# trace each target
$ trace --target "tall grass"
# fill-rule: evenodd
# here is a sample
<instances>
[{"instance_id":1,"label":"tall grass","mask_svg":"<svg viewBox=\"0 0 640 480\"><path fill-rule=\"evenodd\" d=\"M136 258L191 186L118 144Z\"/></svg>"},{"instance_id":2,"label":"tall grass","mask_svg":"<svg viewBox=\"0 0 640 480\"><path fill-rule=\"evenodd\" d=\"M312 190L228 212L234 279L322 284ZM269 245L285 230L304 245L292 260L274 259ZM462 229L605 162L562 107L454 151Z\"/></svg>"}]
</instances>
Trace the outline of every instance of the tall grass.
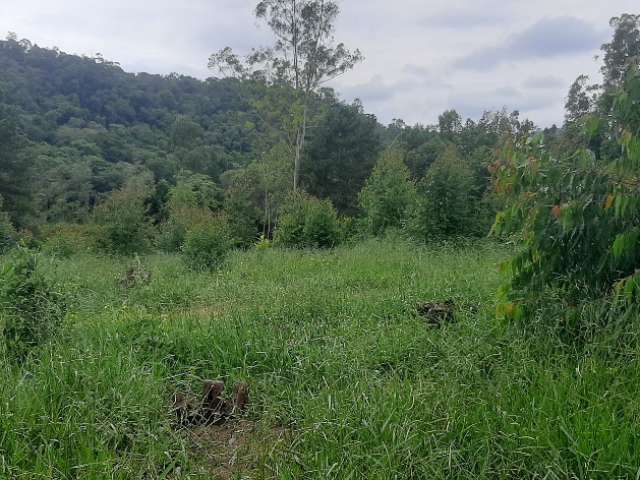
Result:
<instances>
[{"instance_id":1,"label":"tall grass","mask_svg":"<svg viewBox=\"0 0 640 480\"><path fill-rule=\"evenodd\" d=\"M372 241L327 252L271 250L234 253L219 273L192 273L176 256L156 255L141 258L152 277L150 284L126 290L117 282L127 267L127 260L84 255L48 262L47 273L70 297L70 309L63 333L26 364L16 366L3 361L0 376L0 476L37 478L211 478L210 465L193 451L189 434L171 428L170 395L176 389L197 391L202 378L248 381L253 395L249 418L263 430L286 430L286 442L277 448L261 448L258 460L238 474L238 478L316 478L361 479L461 478L635 478L640 468L639 373L636 344L619 345L613 356L605 346L611 339L594 339L604 348L572 349L551 335L532 335L524 328L502 324L494 318L494 293L503 280L497 266L510 252L503 247L483 243L458 247L418 247L402 241ZM432 330L414 313L417 302L449 299L459 306L456 323Z\"/></svg>"}]
</instances>

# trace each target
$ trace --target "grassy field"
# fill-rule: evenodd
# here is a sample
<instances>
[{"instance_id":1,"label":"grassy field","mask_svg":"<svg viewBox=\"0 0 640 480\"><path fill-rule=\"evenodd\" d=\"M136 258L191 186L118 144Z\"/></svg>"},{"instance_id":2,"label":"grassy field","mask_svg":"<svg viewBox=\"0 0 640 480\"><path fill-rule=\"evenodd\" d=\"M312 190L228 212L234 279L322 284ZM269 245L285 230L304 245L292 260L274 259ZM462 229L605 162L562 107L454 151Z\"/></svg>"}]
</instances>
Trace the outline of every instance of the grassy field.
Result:
<instances>
[{"instance_id":1,"label":"grassy field","mask_svg":"<svg viewBox=\"0 0 640 480\"><path fill-rule=\"evenodd\" d=\"M0 381L0 474L3 478L110 479L149 478L415 479L636 478L640 475L640 368L636 342L620 345L596 339L598 348L571 348L550 336L534 336L527 328L506 325L495 318L495 291L504 280L497 267L510 250L495 244L421 248L398 240L383 240L325 252L267 251L236 252L218 274L198 274L187 270L177 256L154 255L140 259L153 276L150 284L125 290L118 281L132 260L80 255L67 259L41 258L41 265L69 297L71 307L61 336L20 367L3 360ZM203 378L249 383L252 401L246 417L221 427L176 429L170 403L174 391L200 391ZM441 328L431 328L414 312L419 301L456 301L456 321Z\"/></svg>"}]
</instances>

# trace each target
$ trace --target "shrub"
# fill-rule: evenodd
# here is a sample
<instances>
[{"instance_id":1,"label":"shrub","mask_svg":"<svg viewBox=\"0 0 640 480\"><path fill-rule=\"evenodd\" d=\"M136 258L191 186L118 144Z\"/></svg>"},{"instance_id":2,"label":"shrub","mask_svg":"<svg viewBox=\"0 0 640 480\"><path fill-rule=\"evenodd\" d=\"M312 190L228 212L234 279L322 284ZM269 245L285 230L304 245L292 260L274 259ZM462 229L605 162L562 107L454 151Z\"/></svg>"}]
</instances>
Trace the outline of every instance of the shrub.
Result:
<instances>
[{"instance_id":1,"label":"shrub","mask_svg":"<svg viewBox=\"0 0 640 480\"><path fill-rule=\"evenodd\" d=\"M77 253L88 252L94 252L97 248L97 241L102 235L100 227L93 225L65 224L61 224L49 227L45 227L40 236L42 239L41 250L45 253L65 258Z\"/></svg>"},{"instance_id":2,"label":"shrub","mask_svg":"<svg viewBox=\"0 0 640 480\"><path fill-rule=\"evenodd\" d=\"M574 307L596 299L606 299L613 294L616 300L631 306L640 301L640 197L638 193L638 170L640 166L640 138L637 106L640 102L640 75L633 73L627 80L623 88L616 96L613 114L604 118L592 117L587 123L592 125L594 134L600 135L599 128L603 128L620 144L616 158L597 157L591 150L580 150L556 157L545 150L543 138L538 138L519 148L503 163L496 164L497 187L508 199L508 207L498 215L494 229L497 234L519 233L524 241L522 250L508 265L511 277L501 311L508 317L522 318L547 303L550 290Z\"/></svg>"},{"instance_id":3,"label":"shrub","mask_svg":"<svg viewBox=\"0 0 640 480\"><path fill-rule=\"evenodd\" d=\"M218 217L207 223L196 225L189 230L186 234L184 245L182 249L185 261L192 268L196 270L214 270L219 268L223 263L228 253L232 248L232 242L227 221L224 217Z\"/></svg>"},{"instance_id":4,"label":"shrub","mask_svg":"<svg viewBox=\"0 0 640 480\"><path fill-rule=\"evenodd\" d=\"M17 250L2 267L0 274L2 281L0 288L0 313L4 320L3 336L5 340L7 351L11 358L18 360L24 359L33 349L52 339L59 330L66 312L66 307L63 295L57 292L47 280L39 269L36 255L22 248Z\"/></svg>"},{"instance_id":5,"label":"shrub","mask_svg":"<svg viewBox=\"0 0 640 480\"><path fill-rule=\"evenodd\" d=\"M101 248L110 253L129 255L143 252L149 247L151 235L151 226L147 215L147 204L148 190L145 185L141 185L136 182L132 182L120 190L112 193L96 210L96 221L102 228L102 235L98 243Z\"/></svg>"},{"instance_id":6,"label":"shrub","mask_svg":"<svg viewBox=\"0 0 640 480\"><path fill-rule=\"evenodd\" d=\"M290 196L289 200L283 210L276 229L274 243L280 246L295 248L332 248L340 242L340 228L337 213L329 200L321 200L303 193L298 193Z\"/></svg>"},{"instance_id":7,"label":"shrub","mask_svg":"<svg viewBox=\"0 0 640 480\"><path fill-rule=\"evenodd\" d=\"M471 170L460 157L454 146L449 146L439 158L432 164L424 178L419 182L417 199L411 213L408 228L410 234L416 238L423 240L434 237L453 236L465 236L474 233L478 221L475 213L479 213L475 208L479 202L474 190L473 174Z\"/></svg>"},{"instance_id":8,"label":"shrub","mask_svg":"<svg viewBox=\"0 0 640 480\"><path fill-rule=\"evenodd\" d=\"M238 185L233 184L227 189L225 197L224 209L229 221L232 236L236 245L240 247L245 247L251 245L257 238L259 229L258 226L262 217L262 213L255 204L252 194L242 184Z\"/></svg>"},{"instance_id":9,"label":"shrub","mask_svg":"<svg viewBox=\"0 0 640 480\"><path fill-rule=\"evenodd\" d=\"M16 245L18 235L9 218L8 215L3 212L0 212L0 255L6 253Z\"/></svg>"},{"instance_id":10,"label":"shrub","mask_svg":"<svg viewBox=\"0 0 640 480\"><path fill-rule=\"evenodd\" d=\"M168 212L168 219L160 228L160 232L156 240L158 247L167 252L178 252L184 244L188 230L196 226L210 222L214 217L214 212L220 209L221 201L221 192L215 183L205 176L194 174L183 174L178 179L176 186L169 191Z\"/></svg>"},{"instance_id":11,"label":"shrub","mask_svg":"<svg viewBox=\"0 0 640 480\"><path fill-rule=\"evenodd\" d=\"M184 243L187 231L186 227L183 223L178 221L174 218L168 218L170 219L161 225L158 236L156 238L156 245L163 251L169 253L175 253L180 251Z\"/></svg>"},{"instance_id":12,"label":"shrub","mask_svg":"<svg viewBox=\"0 0 640 480\"><path fill-rule=\"evenodd\" d=\"M416 193L414 185L410 179L410 172L403 159L404 155L400 150L390 149L384 153L376 165L359 196L360 204L365 213L367 229L372 235L380 235L389 227L401 228L406 220L409 209L415 200Z\"/></svg>"},{"instance_id":13,"label":"shrub","mask_svg":"<svg viewBox=\"0 0 640 480\"><path fill-rule=\"evenodd\" d=\"M364 240L366 236L366 227L363 220L364 219L347 216L341 216L339 219L340 239L341 243L346 243L352 245Z\"/></svg>"},{"instance_id":14,"label":"shrub","mask_svg":"<svg viewBox=\"0 0 640 480\"><path fill-rule=\"evenodd\" d=\"M261 235L259 239L256 243L255 246L256 250L261 251L265 251L271 249L273 245L272 241L263 235Z\"/></svg>"},{"instance_id":15,"label":"shrub","mask_svg":"<svg viewBox=\"0 0 640 480\"><path fill-rule=\"evenodd\" d=\"M3 203L2 197L0 195L0 255L4 254L15 246L18 238L18 235L7 212L2 211Z\"/></svg>"}]
</instances>

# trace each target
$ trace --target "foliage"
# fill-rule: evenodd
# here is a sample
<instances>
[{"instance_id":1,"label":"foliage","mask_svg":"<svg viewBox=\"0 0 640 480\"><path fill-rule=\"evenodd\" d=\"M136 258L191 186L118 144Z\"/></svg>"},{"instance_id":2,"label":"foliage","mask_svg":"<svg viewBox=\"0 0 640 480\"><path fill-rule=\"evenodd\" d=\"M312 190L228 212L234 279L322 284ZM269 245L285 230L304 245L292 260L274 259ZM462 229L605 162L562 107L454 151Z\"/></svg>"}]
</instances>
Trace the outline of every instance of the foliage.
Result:
<instances>
[{"instance_id":1,"label":"foliage","mask_svg":"<svg viewBox=\"0 0 640 480\"><path fill-rule=\"evenodd\" d=\"M16 245L18 235L7 213L2 211L2 198L0 195L0 255L4 254Z\"/></svg>"},{"instance_id":2,"label":"foliage","mask_svg":"<svg viewBox=\"0 0 640 480\"><path fill-rule=\"evenodd\" d=\"M551 155L544 147L543 140L539 138L516 150L498 169L498 189L510 199L510 206L499 215L494 230L499 234L522 231L523 249L509 264L512 277L507 297L516 304L507 308L509 314L520 315L545 302L550 289L560 291L560 296L573 304L617 294L618 298L632 304L639 299L640 278L637 273L640 263L638 244L640 227L640 208L637 171L640 166L640 121L637 113L640 102L640 76L633 70L615 97L613 125L619 147L619 155L611 160L597 159L593 152L584 149L558 156ZM602 124L595 116L589 124ZM612 120L606 119L607 129Z\"/></svg>"},{"instance_id":3,"label":"foliage","mask_svg":"<svg viewBox=\"0 0 640 480\"><path fill-rule=\"evenodd\" d=\"M275 235L274 243L279 246L294 248L332 248L340 242L340 228L337 213L330 201L326 200L320 200L305 193L294 193L289 199L281 213Z\"/></svg>"},{"instance_id":4,"label":"foliage","mask_svg":"<svg viewBox=\"0 0 640 480\"><path fill-rule=\"evenodd\" d=\"M426 175L418 185L418 195L408 223L408 228L412 235L422 240L435 237L460 236L466 236L477 232L475 227L478 223L476 207L477 203L477 194L474 190L473 177L471 169L460 157L455 147L449 146L438 160L432 164Z\"/></svg>"},{"instance_id":5,"label":"foliage","mask_svg":"<svg viewBox=\"0 0 640 480\"><path fill-rule=\"evenodd\" d=\"M232 240L226 218L222 217L217 217L211 221L195 225L187 231L182 252L186 263L194 270L215 270L221 267L228 254L232 247Z\"/></svg>"},{"instance_id":6,"label":"foliage","mask_svg":"<svg viewBox=\"0 0 640 480\"><path fill-rule=\"evenodd\" d=\"M225 205L224 209L229 219L235 243L242 247L248 247L254 243L260 230L267 237L271 236L281 208L286 202L291 189L290 180L291 156L286 144L279 142L246 167L235 171L231 171L224 177L228 185L226 192Z\"/></svg>"},{"instance_id":7,"label":"foliage","mask_svg":"<svg viewBox=\"0 0 640 480\"><path fill-rule=\"evenodd\" d=\"M219 187L210 177L200 174L194 174L190 172L183 172L178 176L175 187L170 188L168 206L170 214L174 217L181 217L185 215L187 210L195 208L207 209L214 212L220 209L222 201L222 193Z\"/></svg>"},{"instance_id":8,"label":"foliage","mask_svg":"<svg viewBox=\"0 0 640 480\"><path fill-rule=\"evenodd\" d=\"M404 153L396 149L389 149L382 154L373 171L359 195L360 204L366 216L367 230L374 235L382 234L388 228L402 228L406 220L409 209L415 201L416 195L415 186L410 178L410 173L404 162Z\"/></svg>"},{"instance_id":9,"label":"foliage","mask_svg":"<svg viewBox=\"0 0 640 480\"><path fill-rule=\"evenodd\" d=\"M334 36L335 25L340 9L334 0L260 0L255 9L256 18L265 22L271 30L275 38L274 46L256 49L245 59L240 59L229 46L210 56L209 66L225 75L229 75L244 79L252 78L269 84L290 86L294 91L295 97L286 116L293 119L293 135L289 135L288 142L294 155L293 190L297 191L300 186L300 177L311 103L323 84L347 72L364 59L359 50L349 51L343 43L336 44Z\"/></svg>"},{"instance_id":10,"label":"foliage","mask_svg":"<svg viewBox=\"0 0 640 480\"><path fill-rule=\"evenodd\" d=\"M38 265L37 256L27 250L19 248L10 257L3 262L0 272L0 318L4 319L3 335L5 342L7 355L14 360L21 361L35 348L53 339L59 330L66 312L65 299L45 277Z\"/></svg>"},{"instance_id":11,"label":"foliage","mask_svg":"<svg viewBox=\"0 0 640 480\"><path fill-rule=\"evenodd\" d=\"M10 110L0 103L0 196L3 200L4 208L10 216L12 222L17 224L24 223L31 212L31 205L32 193L29 183L33 165L25 154L26 140L15 121L15 113ZM3 100L2 89L0 89L0 102Z\"/></svg>"},{"instance_id":12,"label":"foliage","mask_svg":"<svg viewBox=\"0 0 640 480\"><path fill-rule=\"evenodd\" d=\"M236 245L249 248L260 232L271 238L281 208L292 187L291 177L297 160L300 188L321 199L329 199L343 216L359 214L358 194L372 170L381 148L392 144L405 152L412 180L419 181L449 141L457 145L465 160L475 158L477 149L495 149L506 132L518 128L514 114L487 114L478 122L466 121L454 110L443 115L442 132L433 127L418 125L410 127L400 120L385 128L357 102L350 105L340 101L336 93L305 76L296 88L293 57L284 58L281 51L262 52L252 59L256 76L201 80L175 74L166 76L126 73L115 63L100 57L79 57L12 38L0 42L0 69L3 73L0 121L0 191L6 192L7 209L15 226L36 228L46 224L85 224L93 220L96 206L107 204L111 195L125 188L130 178L149 178L145 218L162 232L157 242L172 252L183 242L186 226L175 217L170 220L170 190L193 187L191 194L207 196L208 208L216 212L224 202ZM302 52L315 50L315 46L304 44L298 66L299 73L338 74L360 57L325 35L332 31L337 12L332 2L298 1L297 20L310 22L301 26L299 42L306 34L319 36L329 50L317 51L321 58L345 61L322 66ZM264 2L261 19L269 23L293 3L288 2ZM284 70L270 69L268 77L261 67L280 58ZM487 176L485 170L473 168L479 185ZM322 29L313 31L314 22L324 22ZM449 129L446 117L454 120Z\"/></svg>"},{"instance_id":13,"label":"foliage","mask_svg":"<svg viewBox=\"0 0 640 480\"><path fill-rule=\"evenodd\" d=\"M120 190L112 193L96 210L96 221L102 227L101 236L98 240L99 246L104 250L110 253L131 255L145 251L150 245L151 234L149 220L147 216L147 204L148 190L145 184L135 179Z\"/></svg>"},{"instance_id":14,"label":"foliage","mask_svg":"<svg viewBox=\"0 0 640 480\"><path fill-rule=\"evenodd\" d=\"M176 252L181 249L185 241L187 231L195 226L207 223L212 220L214 213L221 209L222 195L220 188L207 176L183 171L178 177L176 185L169 190L167 205L167 218L160 226L160 231L157 239L157 245L166 252Z\"/></svg>"},{"instance_id":15,"label":"foliage","mask_svg":"<svg viewBox=\"0 0 640 480\"><path fill-rule=\"evenodd\" d=\"M59 224L47 226L40 231L40 238L42 238L41 250L46 253L64 258L68 258L75 254L82 253L95 252L98 248L99 239L104 232L99 226L88 224L89 225L69 224Z\"/></svg>"},{"instance_id":16,"label":"foliage","mask_svg":"<svg viewBox=\"0 0 640 480\"><path fill-rule=\"evenodd\" d=\"M603 54L603 65L601 70L604 78L605 88L607 90L618 88L624 83L626 77L632 69L640 64L640 15L636 14L623 14L618 17L613 17L610 21L610 25L614 30L614 35L611 41L602 46Z\"/></svg>"},{"instance_id":17,"label":"foliage","mask_svg":"<svg viewBox=\"0 0 640 480\"><path fill-rule=\"evenodd\" d=\"M381 141L375 116L365 114L361 104L355 103L351 105L334 104L328 107L309 136L302 174L303 183L307 192L316 197L331 200L338 211L344 214L357 214L357 197L373 167L377 156L381 149Z\"/></svg>"},{"instance_id":18,"label":"foliage","mask_svg":"<svg viewBox=\"0 0 640 480\"><path fill-rule=\"evenodd\" d=\"M261 251L270 250L273 246L273 242L267 238L263 235L261 235L255 245L256 250Z\"/></svg>"},{"instance_id":19,"label":"foliage","mask_svg":"<svg viewBox=\"0 0 640 480\"><path fill-rule=\"evenodd\" d=\"M260 224L262 220L262 213L254 201L255 197L251 195L251 192L244 189L239 182L227 189L225 197L224 210L229 220L230 231L234 242L237 246L246 247L255 241Z\"/></svg>"}]
</instances>

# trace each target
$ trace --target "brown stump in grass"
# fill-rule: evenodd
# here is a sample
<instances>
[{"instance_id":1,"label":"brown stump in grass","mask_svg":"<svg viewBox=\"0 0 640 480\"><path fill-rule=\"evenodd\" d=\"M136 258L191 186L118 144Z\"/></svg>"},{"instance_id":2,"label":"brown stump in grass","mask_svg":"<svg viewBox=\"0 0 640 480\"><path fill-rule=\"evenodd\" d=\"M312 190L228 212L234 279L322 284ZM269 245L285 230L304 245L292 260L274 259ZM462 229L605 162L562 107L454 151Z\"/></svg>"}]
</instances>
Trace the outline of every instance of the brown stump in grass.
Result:
<instances>
[{"instance_id":1,"label":"brown stump in grass","mask_svg":"<svg viewBox=\"0 0 640 480\"><path fill-rule=\"evenodd\" d=\"M220 423L224 420L226 416L225 412L226 408L224 399L222 397L225 387L224 382L207 380L203 385L203 393L201 415L202 415L204 424L213 424Z\"/></svg>"},{"instance_id":2,"label":"brown stump in grass","mask_svg":"<svg viewBox=\"0 0 640 480\"><path fill-rule=\"evenodd\" d=\"M180 426L192 425L197 423L198 414L197 409L186 395L179 392L176 392L173 396L173 401L172 410L176 416L177 424Z\"/></svg>"},{"instance_id":3,"label":"brown stump in grass","mask_svg":"<svg viewBox=\"0 0 640 480\"><path fill-rule=\"evenodd\" d=\"M439 327L444 323L450 322L454 320L455 304L453 300L448 300L444 302L434 302L422 303L417 306L417 313L424 318L428 326Z\"/></svg>"},{"instance_id":4,"label":"brown stump in grass","mask_svg":"<svg viewBox=\"0 0 640 480\"><path fill-rule=\"evenodd\" d=\"M247 383L239 383L234 386L232 400L226 400L222 397L225 390L225 384L221 381L206 380L203 384L203 391L199 406L195 406L188 396L179 392L175 393L173 397L173 411L176 415L178 426L218 425L223 423L230 418L234 417L246 411L249 401L249 389Z\"/></svg>"},{"instance_id":5,"label":"brown stump in grass","mask_svg":"<svg viewBox=\"0 0 640 480\"><path fill-rule=\"evenodd\" d=\"M233 403L231 411L232 414L241 413L247 410L249 399L249 386L245 383L237 383L234 388Z\"/></svg>"}]
</instances>

